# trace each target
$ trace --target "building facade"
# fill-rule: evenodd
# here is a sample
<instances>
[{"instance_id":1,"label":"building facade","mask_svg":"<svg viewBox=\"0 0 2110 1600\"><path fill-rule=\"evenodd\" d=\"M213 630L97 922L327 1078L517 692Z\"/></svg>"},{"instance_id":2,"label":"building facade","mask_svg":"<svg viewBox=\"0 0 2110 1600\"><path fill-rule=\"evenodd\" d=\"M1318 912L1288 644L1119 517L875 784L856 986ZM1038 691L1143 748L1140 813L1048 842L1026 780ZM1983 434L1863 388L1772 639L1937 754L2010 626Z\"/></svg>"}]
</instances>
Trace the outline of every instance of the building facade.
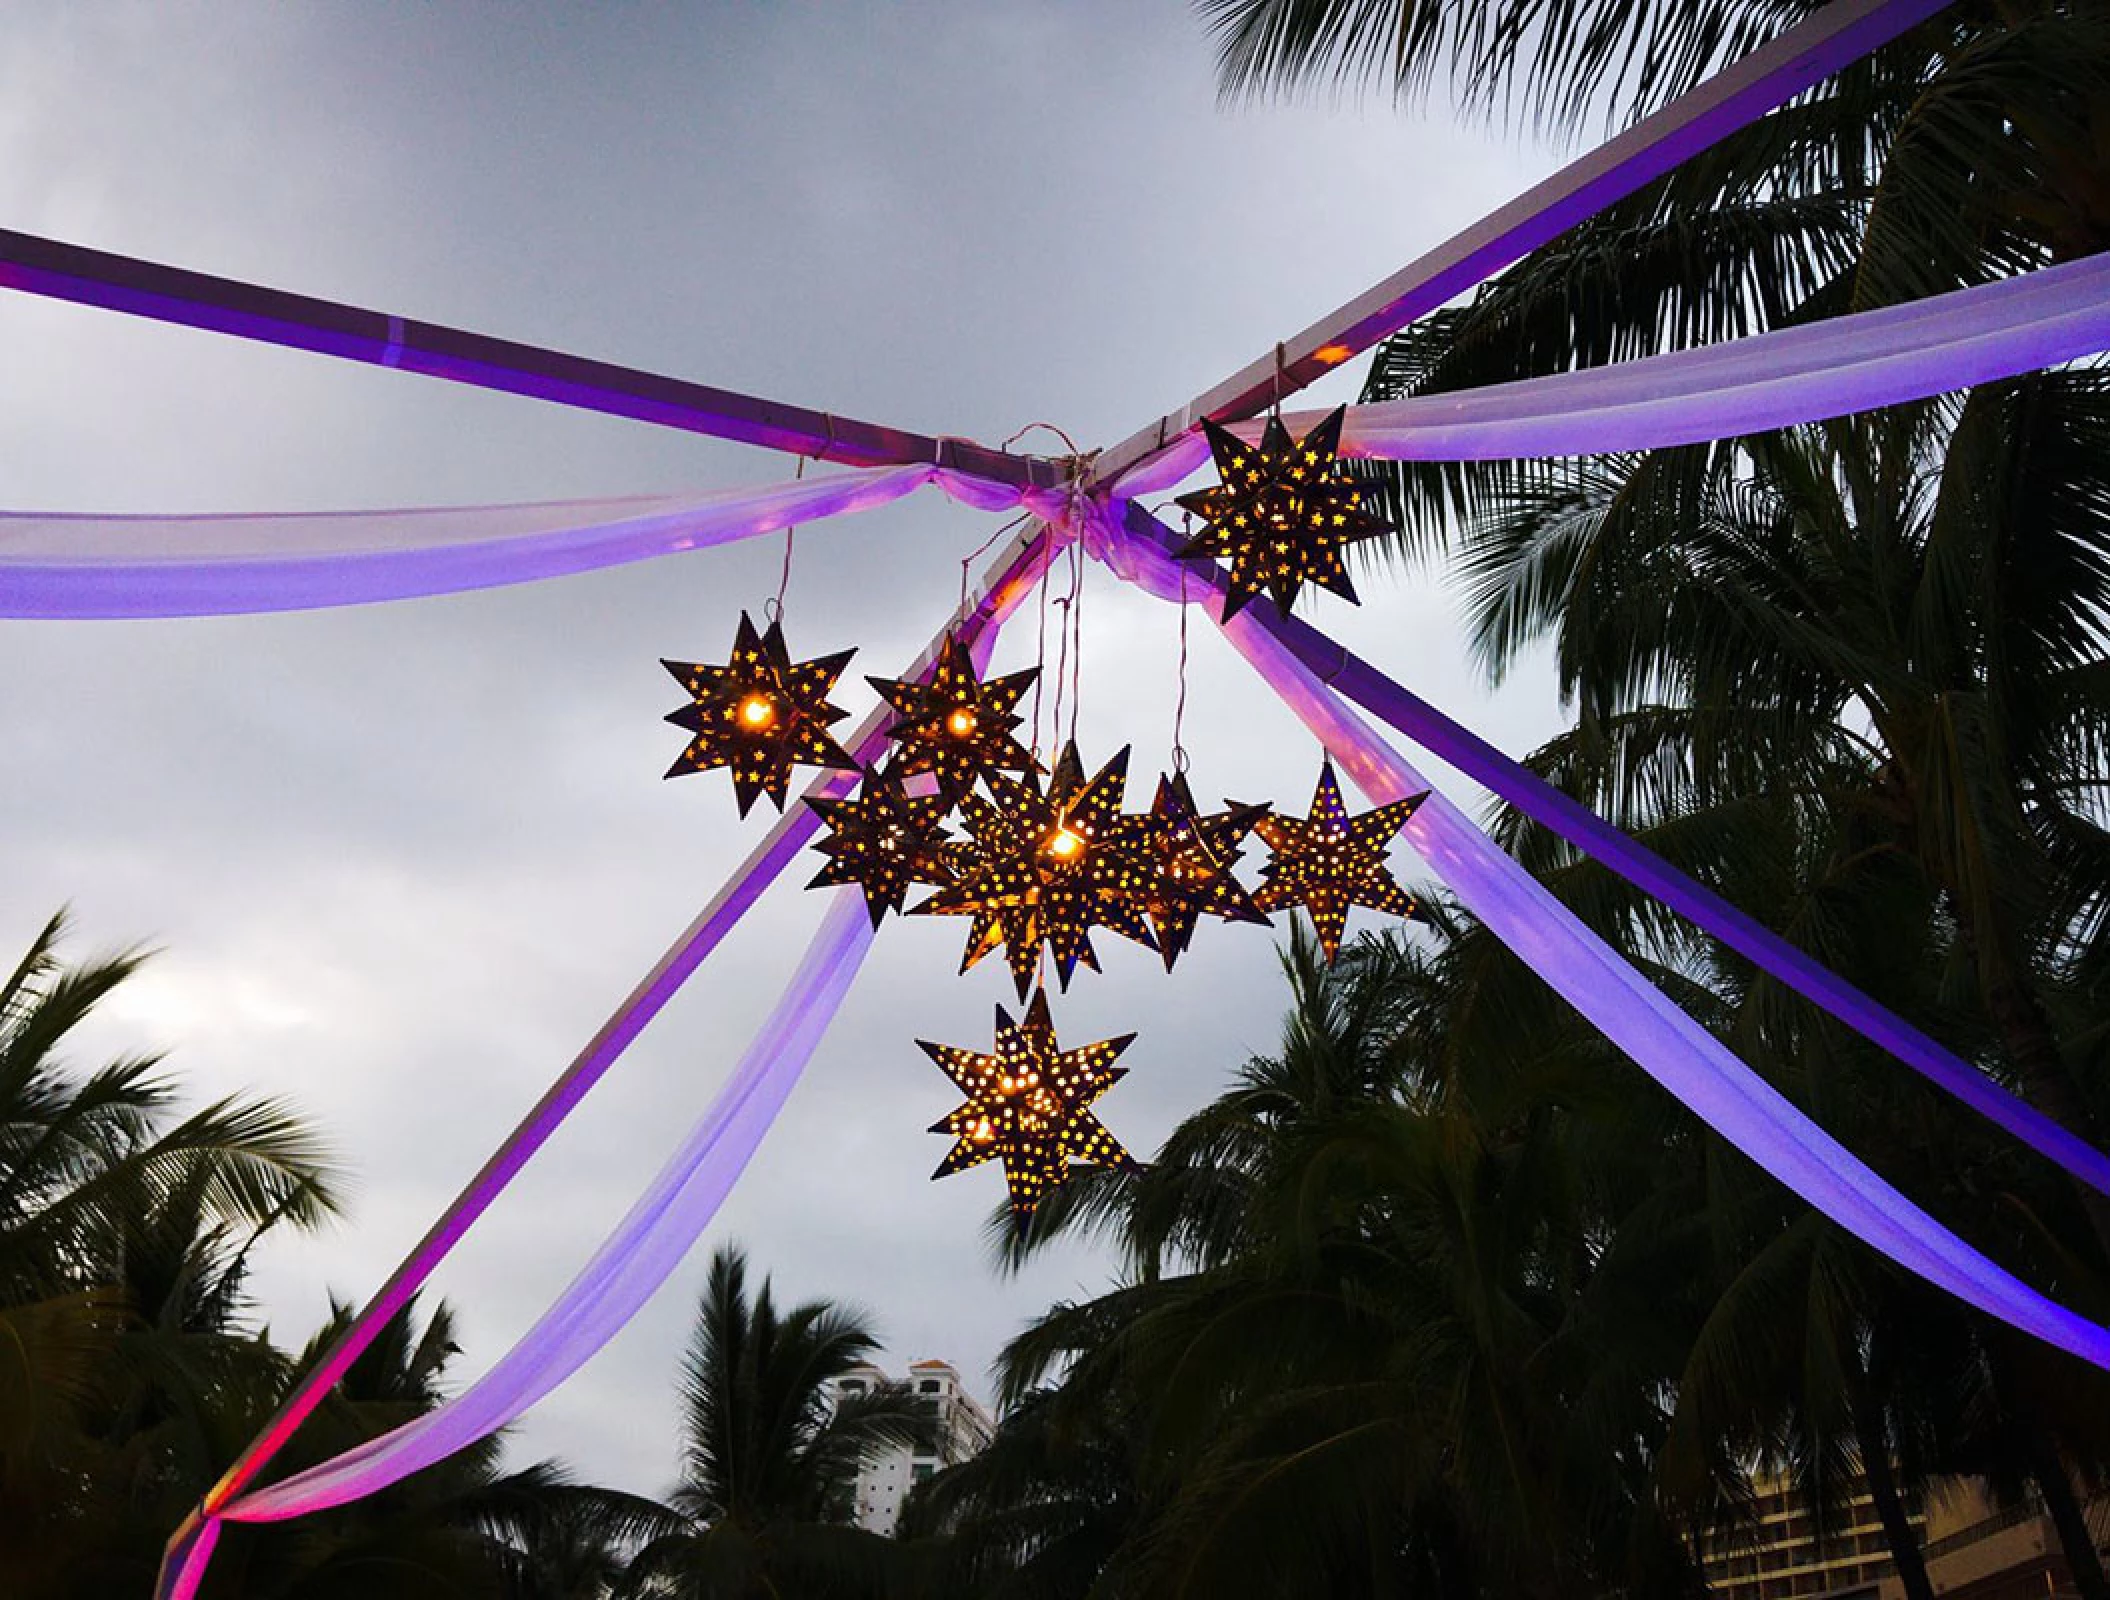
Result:
<instances>
[{"instance_id":1,"label":"building facade","mask_svg":"<svg viewBox=\"0 0 2110 1600\"><path fill-rule=\"evenodd\" d=\"M1807 1504L1784 1480L1761 1481L1756 1527L1708 1535L1701 1550L1709 1593L1721 1600L1905 1600L1904 1585L1897 1575L1872 1499L1858 1491L1827 1520L1822 1538ZM2052 1522L2037 1506L1995 1507L1974 1481L1952 1479L1924 1506L1909 1510L1933 1591L1944 1600L2059 1600L2078 1595ZM2110 1542L2110 1502L2097 1502L2086 1509L2098 1548Z\"/></svg>"},{"instance_id":2,"label":"building facade","mask_svg":"<svg viewBox=\"0 0 2110 1600\"><path fill-rule=\"evenodd\" d=\"M868 1531L891 1536L897 1527L903 1505L911 1489L941 1469L978 1453L988 1442L995 1428L987 1411L968 1393L957 1369L945 1361L929 1360L912 1363L900 1385L928 1406L934 1425L928 1438L913 1446L895 1447L865 1460L855 1490L854 1521ZM868 1365L852 1369L835 1383L837 1395L865 1393L896 1383L882 1369Z\"/></svg>"}]
</instances>

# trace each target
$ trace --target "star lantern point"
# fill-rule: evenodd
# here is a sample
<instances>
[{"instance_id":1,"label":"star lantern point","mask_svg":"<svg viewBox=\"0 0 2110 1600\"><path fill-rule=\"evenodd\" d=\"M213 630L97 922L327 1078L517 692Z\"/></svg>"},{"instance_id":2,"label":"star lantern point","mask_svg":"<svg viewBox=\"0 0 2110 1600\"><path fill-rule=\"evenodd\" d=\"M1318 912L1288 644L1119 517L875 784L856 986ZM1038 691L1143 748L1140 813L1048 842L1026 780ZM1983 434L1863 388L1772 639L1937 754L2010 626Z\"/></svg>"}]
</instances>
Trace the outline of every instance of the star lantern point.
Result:
<instances>
[{"instance_id":1,"label":"star lantern point","mask_svg":"<svg viewBox=\"0 0 2110 1600\"><path fill-rule=\"evenodd\" d=\"M779 620L760 633L743 611L730 658L724 666L663 660L662 664L691 695L691 702L664 719L693 733L691 742L665 775L670 777L725 767L731 770L741 817L764 794L782 811L792 768L797 765L856 770L859 765L825 730L848 714L825 698L855 651L851 650L799 662L790 661Z\"/></svg>"},{"instance_id":2,"label":"star lantern point","mask_svg":"<svg viewBox=\"0 0 2110 1600\"><path fill-rule=\"evenodd\" d=\"M1428 795L1426 791L1353 817L1348 814L1330 761L1325 761L1307 818L1297 819L1274 813L1261 817L1254 825L1272 852L1252 901L1258 909L1271 912L1302 904L1311 917L1329 965L1336 958L1350 907L1359 906L1404 917L1413 915L1417 903L1393 878L1386 863L1386 846Z\"/></svg>"},{"instance_id":3,"label":"star lantern point","mask_svg":"<svg viewBox=\"0 0 2110 1600\"><path fill-rule=\"evenodd\" d=\"M968 1098L929 1131L950 1135L954 1143L932 1176L935 1180L997 1159L1003 1166L1015 1224L1023 1228L1046 1193L1068 1180L1072 1164L1133 1167L1134 1161L1090 1108L1127 1070L1112 1065L1133 1040L1133 1033L1063 1052L1058 1045L1044 989L1038 989L1018 1024L998 1005L993 1051L985 1053L919 1040L918 1044Z\"/></svg>"},{"instance_id":4,"label":"star lantern point","mask_svg":"<svg viewBox=\"0 0 2110 1600\"><path fill-rule=\"evenodd\" d=\"M1260 440L1250 444L1211 420L1202 423L1221 482L1215 486L1177 497L1176 503L1203 520L1204 527L1176 553L1181 559L1203 555L1230 563L1223 612L1226 621L1263 592L1287 615L1304 584L1314 583L1359 604L1341 554L1344 546L1394 530L1368 508L1375 488L1344 473L1338 456L1345 407L1336 409L1301 439L1292 439L1278 416L1269 417Z\"/></svg>"}]
</instances>

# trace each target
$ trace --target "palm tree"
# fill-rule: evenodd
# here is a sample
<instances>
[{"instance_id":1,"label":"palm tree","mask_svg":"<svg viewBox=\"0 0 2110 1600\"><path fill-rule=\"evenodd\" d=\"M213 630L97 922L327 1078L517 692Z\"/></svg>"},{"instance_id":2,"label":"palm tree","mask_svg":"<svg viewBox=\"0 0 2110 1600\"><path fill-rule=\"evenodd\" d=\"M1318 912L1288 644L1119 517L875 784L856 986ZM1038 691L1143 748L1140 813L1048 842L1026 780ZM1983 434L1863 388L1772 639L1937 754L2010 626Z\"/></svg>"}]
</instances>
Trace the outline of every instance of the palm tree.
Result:
<instances>
[{"instance_id":1,"label":"palm tree","mask_svg":"<svg viewBox=\"0 0 2110 1600\"><path fill-rule=\"evenodd\" d=\"M1111 1227L1128 1247L1130 1281L1096 1300L1054 1309L1006 1351L1006 1394L1035 1392L1034 1427L1055 1441L1118 1438L1132 1485L1101 1454L1050 1453L1054 1483L1082 1464L1097 1500L1004 1487L1021 1474L975 1463L961 1469L962 1538L995 1530L1023 1572L1100 1545L1124 1517L1144 1524L1104 1557L1106 1593L1188 1595L1258 1586L1279 1594L1569 1594L1580 1583L1681 1594L1698 1588L1692 1560L1650 1499L1648 1467L1667 1422L1663 1399L1675 1368L1678 1295L1634 1261L1646 1240L1658 1260L1690 1231L1621 1227L1628 1209L1649 1206L1660 1111L1648 1097L1607 1092L1619 1065L1571 1021L1531 1034L1487 1028L1466 1006L1529 974L1492 971L1478 991L1458 982L1458 958L1483 946L1367 940L1327 970L1300 927L1285 958L1295 1000L1279 1054L1249 1062L1228 1094L1181 1125L1151 1169L1059 1201L1048 1226ZM1500 1067L1471 1049L1482 1032L1501 1041ZM1017 1423L1008 1418L989 1459L1001 1460ZM1120 1395L1116 1426L1094 1421Z\"/></svg>"},{"instance_id":2,"label":"palm tree","mask_svg":"<svg viewBox=\"0 0 2110 1600\"><path fill-rule=\"evenodd\" d=\"M283 1376L282 1357L238 1329L248 1253L262 1235L280 1225L310 1227L336 1212L335 1176L315 1135L278 1102L230 1098L174 1119L177 1090L149 1058L125 1058L76 1077L60 1056L65 1043L142 958L130 953L69 966L60 955L64 915L51 918L0 988L0 1347L0 1589L24 1596L112 1593L150 1584L162 1539L247 1433L227 1437L248 1398L267 1393Z\"/></svg>"},{"instance_id":3,"label":"palm tree","mask_svg":"<svg viewBox=\"0 0 2110 1600\"><path fill-rule=\"evenodd\" d=\"M880 1593L897 1555L890 1541L849 1525L851 1493L860 1464L873 1453L924 1437L928 1414L904 1388L884 1386L861 1394L836 1392L835 1381L867 1361L878 1345L859 1311L817 1300L780 1311L766 1280L750 1300L745 1254L727 1247L714 1255L682 1376L683 1474L670 1502L688 1526L647 1542L630 1563L621 1592L627 1595L741 1600L750 1596L859 1596Z\"/></svg>"},{"instance_id":4,"label":"palm tree","mask_svg":"<svg viewBox=\"0 0 2110 1600\"><path fill-rule=\"evenodd\" d=\"M0 1590L14 1600L66 1600L148 1590L167 1535L254 1434L350 1313L343 1307L296 1361L253 1326L245 1290L251 1250L273 1227L311 1226L335 1212L337 1179L316 1136L277 1102L233 1097L179 1116L176 1085L136 1057L78 1075L60 1058L63 1045L141 959L132 953L68 966L59 955L65 920L52 918L0 991ZM311 1600L376 1593L602 1600L623 1550L671 1527L671 1515L645 1501L567 1482L549 1463L502 1475L494 1440L372 1500L287 1525L227 1528L204 1594ZM454 1336L444 1306L419 1330L408 1307L356 1362L286 1455L289 1470L341 1452L439 1403Z\"/></svg>"},{"instance_id":5,"label":"palm tree","mask_svg":"<svg viewBox=\"0 0 2110 1600\"><path fill-rule=\"evenodd\" d=\"M2103 750L2104 388L2099 374L2044 377L1887 418L1625 460L1390 470L1387 485L1416 544L1460 543L1481 653L1493 674L1548 640L1580 725L1538 756L1539 768L1726 891L1872 991L1897 1001L2065 1122L2100 1139L2107 1107L2091 998L2104 962ZM2110 194L2097 151L2110 117L2110 5L2027 1L1960 5L1539 253L1474 298L1393 340L1374 365L1365 397L1387 398L1587 365L1935 292L2098 250L2110 242ZM1220 29L1227 89L1278 87L1330 71L1377 70L1408 91L1446 70L1467 99L1573 127L1597 110L1618 121L1661 102L1814 4L1735 0L1662 8L1615 0L1423 4L1418 0L1203 0ZM1746 1053L1903 1165L1967 1227L2087 1301L2101 1291L2110 1209L1977 1139L1958 1165L1926 1159L1955 1135L1907 1092L1904 1124L1865 1114L1898 1098L1841 1092L1817 1063L1875 1069L1777 990L1599 882L1590 887L1627 943L1741 996L1735 1028ZM2100 1459L2101 1441L2067 1437L2091 1408L2042 1403L2095 1386L2069 1362L2030 1380L2044 1354L1967 1320L1919 1391L1953 1421L1971 1392L1978 1454L2038 1483L2088 1594L2109 1593L2066 1474ZM1898 1313L1882 1276L1855 1265L1803 1278L1805 1289L1883 1288L1831 1304L1834 1393L1775 1391L1774 1427L1848 1417L1872 1477L1950 1426L1896 1388L1914 1363L1874 1359ZM1738 1349L1739 1275L1807 1271L1838 1247L1788 1209L1776 1244L1725 1268L1708 1348ZM1512 819L1509 837L1545 869L1591 876ZM1755 860L1750 828L1765 817L1785 846ZM1704 1373L1687 1372L1688 1407L1711 1391Z\"/></svg>"},{"instance_id":6,"label":"palm tree","mask_svg":"<svg viewBox=\"0 0 2110 1600\"><path fill-rule=\"evenodd\" d=\"M492 1437L369 1498L279 1524L225 1528L205 1592L276 1600L345 1600L380 1592L409 1597L485 1596L490 1600L606 1600L630 1550L679 1528L680 1518L651 1500L572 1482L556 1464L542 1461L510 1472L502 1469L502 1440ZM443 1303L419 1326L414 1300L382 1328L288 1448L279 1470L292 1473L341 1453L434 1408L446 1398L446 1371L457 1351L452 1314ZM284 1364L288 1383L335 1341L352 1310L339 1304L298 1360ZM256 1416L242 1421L237 1441L272 1412L283 1393L261 1395Z\"/></svg>"},{"instance_id":7,"label":"palm tree","mask_svg":"<svg viewBox=\"0 0 2110 1600\"><path fill-rule=\"evenodd\" d=\"M1007 1600L1072 1600L1085 1594L1126 1594L1139 1542L1154 1512L1138 1447L1146 1421L1135 1393L1080 1382L1037 1389L1012 1401L988 1447L921 1484L910 1495L897 1533L910 1559L907 1593L937 1597L1003 1596Z\"/></svg>"}]
</instances>

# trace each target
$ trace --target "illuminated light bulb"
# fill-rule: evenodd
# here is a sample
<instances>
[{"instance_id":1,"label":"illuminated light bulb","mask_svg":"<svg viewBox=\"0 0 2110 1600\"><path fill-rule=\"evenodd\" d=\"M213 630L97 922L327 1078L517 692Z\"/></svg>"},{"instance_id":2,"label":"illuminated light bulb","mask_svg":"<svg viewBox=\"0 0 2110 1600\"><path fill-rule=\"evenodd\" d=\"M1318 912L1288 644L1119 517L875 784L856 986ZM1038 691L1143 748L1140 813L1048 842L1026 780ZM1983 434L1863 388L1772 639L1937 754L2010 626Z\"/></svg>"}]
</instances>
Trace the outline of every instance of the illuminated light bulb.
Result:
<instances>
[{"instance_id":1,"label":"illuminated light bulb","mask_svg":"<svg viewBox=\"0 0 2110 1600\"><path fill-rule=\"evenodd\" d=\"M946 720L947 731L955 738L968 738L973 736L976 731L977 725L975 714L970 708L963 706L952 711Z\"/></svg>"},{"instance_id":2,"label":"illuminated light bulb","mask_svg":"<svg viewBox=\"0 0 2110 1600\"><path fill-rule=\"evenodd\" d=\"M767 696L751 694L740 703L739 716L743 725L753 729L765 729L772 725L776 719L775 707Z\"/></svg>"},{"instance_id":3,"label":"illuminated light bulb","mask_svg":"<svg viewBox=\"0 0 2110 1600\"><path fill-rule=\"evenodd\" d=\"M1085 839L1065 826L1059 826L1050 837L1045 847L1047 853L1059 860L1072 860L1082 853L1085 847Z\"/></svg>"}]
</instances>

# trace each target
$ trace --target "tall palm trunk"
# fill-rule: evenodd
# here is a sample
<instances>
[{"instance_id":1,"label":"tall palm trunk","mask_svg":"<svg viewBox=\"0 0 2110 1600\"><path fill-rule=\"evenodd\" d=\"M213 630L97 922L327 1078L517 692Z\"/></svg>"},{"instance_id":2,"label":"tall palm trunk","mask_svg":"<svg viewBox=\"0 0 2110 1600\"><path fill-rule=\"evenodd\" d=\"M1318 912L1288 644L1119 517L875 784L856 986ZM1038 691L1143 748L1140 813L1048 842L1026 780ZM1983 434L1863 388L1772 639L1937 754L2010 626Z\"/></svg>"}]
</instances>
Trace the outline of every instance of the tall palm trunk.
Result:
<instances>
[{"instance_id":1,"label":"tall palm trunk","mask_svg":"<svg viewBox=\"0 0 2110 1600\"><path fill-rule=\"evenodd\" d=\"M1865 1477L1880 1520L1896 1571L1908 1600L1936 1600L1918 1536L1911 1525L1890 1456L1886 1426L1871 1387L1865 1377L1854 1381L1853 1408L1854 1424Z\"/></svg>"},{"instance_id":2,"label":"tall palm trunk","mask_svg":"<svg viewBox=\"0 0 2110 1600\"><path fill-rule=\"evenodd\" d=\"M2084 1600L2110 1600L2110 1583L2065 1465L2048 1433L2027 1419L2023 1424L2030 1468L2059 1537L2076 1587Z\"/></svg>"}]
</instances>

